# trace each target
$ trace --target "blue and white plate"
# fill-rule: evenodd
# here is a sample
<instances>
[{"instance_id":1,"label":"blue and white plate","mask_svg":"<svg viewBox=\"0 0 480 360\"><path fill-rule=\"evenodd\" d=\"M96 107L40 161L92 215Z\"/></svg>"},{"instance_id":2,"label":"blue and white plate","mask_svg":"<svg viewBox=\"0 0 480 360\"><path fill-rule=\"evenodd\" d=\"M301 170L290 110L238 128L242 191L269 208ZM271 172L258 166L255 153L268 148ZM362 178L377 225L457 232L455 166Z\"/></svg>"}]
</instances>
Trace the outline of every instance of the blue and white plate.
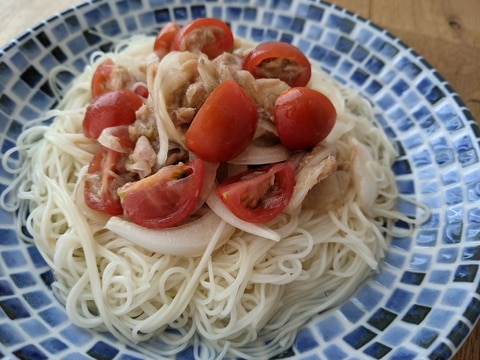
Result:
<instances>
[{"instance_id":1,"label":"blue and white plate","mask_svg":"<svg viewBox=\"0 0 480 360\"><path fill-rule=\"evenodd\" d=\"M374 104L378 123L401 150L394 167L400 191L428 205L432 212L431 220L418 227L411 238L393 241L377 274L364 283L348 301L329 311L318 315L300 330L293 347L285 356L297 359L448 359L455 353L476 323L480 314L480 204L479 127L455 92L422 58L390 34L358 16L337 7L319 1L267 0L220 1L166 0L111 0L86 2L42 22L0 50L0 139L2 155L13 146L24 124L38 117L56 104L47 79L49 72L61 63L82 71L91 52L97 49L109 49L113 40L139 33L155 34L164 23L174 20L182 24L196 17L218 17L230 23L235 34L255 41L276 40L291 42L306 52L315 67L321 67L337 79L358 90ZM52 275L36 248L19 240L15 234L15 215L0 209L0 357L28 359L143 359L142 354L104 334L78 328L70 323L63 308L51 294ZM2 168L0 172L0 192L14 179ZM191 354L186 350L177 359L191 359ZM406 203L398 206L408 214L411 210ZM72 78L63 77L66 85Z\"/></svg>"}]
</instances>

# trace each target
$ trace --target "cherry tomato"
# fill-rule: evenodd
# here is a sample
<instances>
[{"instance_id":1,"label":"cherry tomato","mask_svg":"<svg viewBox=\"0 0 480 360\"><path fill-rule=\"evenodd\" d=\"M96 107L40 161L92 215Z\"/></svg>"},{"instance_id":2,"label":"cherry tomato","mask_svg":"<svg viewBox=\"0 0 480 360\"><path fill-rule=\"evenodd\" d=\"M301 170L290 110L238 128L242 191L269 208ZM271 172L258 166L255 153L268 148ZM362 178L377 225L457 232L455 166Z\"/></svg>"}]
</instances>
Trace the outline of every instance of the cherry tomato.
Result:
<instances>
[{"instance_id":1,"label":"cherry tomato","mask_svg":"<svg viewBox=\"0 0 480 360\"><path fill-rule=\"evenodd\" d=\"M195 206L202 188L204 176L203 175L203 163L201 159L196 158L185 164L181 164L167 166L162 168L156 173L139 181L128 184L123 187L118 191L121 198L124 211L124 215L137 224L149 228L164 228L173 226L178 224L189 216Z\"/></svg>"},{"instance_id":2,"label":"cherry tomato","mask_svg":"<svg viewBox=\"0 0 480 360\"><path fill-rule=\"evenodd\" d=\"M117 90L131 87L137 80L129 73L128 69L123 66L115 64L112 59L107 59L99 64L92 77L91 84L91 92L92 98L95 98L102 94L112 90Z\"/></svg>"},{"instance_id":3,"label":"cherry tomato","mask_svg":"<svg viewBox=\"0 0 480 360\"><path fill-rule=\"evenodd\" d=\"M170 50L179 51L194 51L198 50L206 54L211 59L216 57L224 52L230 51L233 49L234 41L233 33L226 23L216 18L198 18L183 26L175 37Z\"/></svg>"},{"instance_id":4,"label":"cherry tomato","mask_svg":"<svg viewBox=\"0 0 480 360\"><path fill-rule=\"evenodd\" d=\"M108 90L107 82L111 75L114 64L113 60L107 59L99 64L92 77L91 84L91 93L93 99Z\"/></svg>"},{"instance_id":5,"label":"cherry tomato","mask_svg":"<svg viewBox=\"0 0 480 360\"><path fill-rule=\"evenodd\" d=\"M258 123L257 110L254 100L244 92L238 83L233 80L226 80L216 87L201 107L191 123L185 135L185 146L204 160L212 162L226 162L240 155L246 148L253 138Z\"/></svg>"},{"instance_id":6,"label":"cherry tomato","mask_svg":"<svg viewBox=\"0 0 480 360\"><path fill-rule=\"evenodd\" d=\"M146 99L149 95L148 87L142 84L138 84L140 85L135 86L133 90L135 94L136 93L139 96Z\"/></svg>"},{"instance_id":7,"label":"cherry tomato","mask_svg":"<svg viewBox=\"0 0 480 360\"><path fill-rule=\"evenodd\" d=\"M312 89L303 87L296 87L285 91L277 97L274 107L274 122L276 126L280 140L284 146L291 150L310 149L326 138L333 128L336 121L336 111L330 100L323 94Z\"/></svg>"},{"instance_id":8,"label":"cherry tomato","mask_svg":"<svg viewBox=\"0 0 480 360\"><path fill-rule=\"evenodd\" d=\"M87 108L83 122L83 129L84 135L88 138L97 138L105 128L115 126L132 124L136 119L135 111L143 105L142 99L136 94L129 90L123 89L121 90L115 90L107 92L93 99L91 103Z\"/></svg>"},{"instance_id":9,"label":"cherry tomato","mask_svg":"<svg viewBox=\"0 0 480 360\"><path fill-rule=\"evenodd\" d=\"M216 188L216 192L229 210L239 218L246 221L254 223L264 223L272 220L286 208L292 196L295 183L295 177L293 163L289 162L278 163L247 171L226 179Z\"/></svg>"},{"instance_id":10,"label":"cherry tomato","mask_svg":"<svg viewBox=\"0 0 480 360\"><path fill-rule=\"evenodd\" d=\"M85 182L84 199L86 204L92 209L111 215L119 215L123 213L123 209L121 205L120 200L117 194L117 189L125 183L122 177L116 176L122 172L122 167L124 163L125 155L102 146L101 146L94 156L89 165Z\"/></svg>"},{"instance_id":11,"label":"cherry tomato","mask_svg":"<svg viewBox=\"0 0 480 360\"><path fill-rule=\"evenodd\" d=\"M288 43L277 41L272 41L259 44L247 55L243 62L243 69L248 71L256 78L278 78L284 81L290 86L304 86L309 82L311 75L311 67L310 63L304 54L296 47Z\"/></svg>"},{"instance_id":12,"label":"cherry tomato","mask_svg":"<svg viewBox=\"0 0 480 360\"><path fill-rule=\"evenodd\" d=\"M155 40L153 49L159 58L163 58L170 50L174 39L177 34L180 30L180 26L175 22L173 21L166 24L159 32Z\"/></svg>"}]
</instances>

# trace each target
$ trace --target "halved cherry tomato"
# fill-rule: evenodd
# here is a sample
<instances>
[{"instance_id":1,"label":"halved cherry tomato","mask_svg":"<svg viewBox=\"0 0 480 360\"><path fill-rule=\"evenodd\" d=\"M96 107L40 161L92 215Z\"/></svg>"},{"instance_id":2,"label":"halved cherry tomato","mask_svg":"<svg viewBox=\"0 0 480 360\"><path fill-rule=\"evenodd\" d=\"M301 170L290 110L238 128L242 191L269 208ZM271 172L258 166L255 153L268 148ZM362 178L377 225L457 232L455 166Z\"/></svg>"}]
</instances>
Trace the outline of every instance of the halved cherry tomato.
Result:
<instances>
[{"instance_id":1,"label":"halved cherry tomato","mask_svg":"<svg viewBox=\"0 0 480 360\"><path fill-rule=\"evenodd\" d=\"M112 90L126 89L131 87L136 81L135 77L123 66L114 63L112 59L108 58L98 65L92 77L91 84L91 94L92 98L95 98L102 94Z\"/></svg>"},{"instance_id":2,"label":"halved cherry tomato","mask_svg":"<svg viewBox=\"0 0 480 360\"><path fill-rule=\"evenodd\" d=\"M108 90L107 82L111 75L114 64L113 60L107 59L99 64L92 77L91 84L91 93L93 99Z\"/></svg>"},{"instance_id":3,"label":"halved cherry tomato","mask_svg":"<svg viewBox=\"0 0 480 360\"><path fill-rule=\"evenodd\" d=\"M91 84L91 95L93 99L109 91L124 89L132 89L138 95L145 98L148 98L148 90L146 86L141 84L136 84L136 78L123 66L114 63L112 59L107 59L98 65L92 77Z\"/></svg>"},{"instance_id":4,"label":"halved cherry tomato","mask_svg":"<svg viewBox=\"0 0 480 360\"><path fill-rule=\"evenodd\" d=\"M111 215L119 215L123 213L123 209L117 194L117 189L124 184L126 180L117 175L123 172L122 168L126 155L101 146L94 156L89 165L85 181L84 200L89 208Z\"/></svg>"},{"instance_id":5,"label":"halved cherry tomato","mask_svg":"<svg viewBox=\"0 0 480 360\"><path fill-rule=\"evenodd\" d=\"M157 55L160 59L164 57L170 50L174 39L177 34L180 30L180 26L175 22L173 21L166 24L159 32L155 40L153 49Z\"/></svg>"},{"instance_id":6,"label":"halved cherry tomato","mask_svg":"<svg viewBox=\"0 0 480 360\"><path fill-rule=\"evenodd\" d=\"M132 124L136 119L135 111L143 105L142 99L136 94L129 90L123 89L121 90L115 90L107 92L93 99L91 103L87 108L83 122L83 129L84 135L88 138L97 138L105 128L115 126Z\"/></svg>"},{"instance_id":7,"label":"halved cherry tomato","mask_svg":"<svg viewBox=\"0 0 480 360\"><path fill-rule=\"evenodd\" d=\"M233 33L226 23L216 18L198 18L183 26L175 37L170 50L179 51L200 51L207 55L211 60L224 52L226 52L233 50L234 40Z\"/></svg>"},{"instance_id":8,"label":"halved cherry tomato","mask_svg":"<svg viewBox=\"0 0 480 360\"><path fill-rule=\"evenodd\" d=\"M310 149L326 138L333 128L336 121L336 111L330 100L323 94L310 88L300 87L288 89L277 97L274 107L274 120L280 140L284 146L291 150Z\"/></svg>"},{"instance_id":9,"label":"halved cherry tomato","mask_svg":"<svg viewBox=\"0 0 480 360\"><path fill-rule=\"evenodd\" d=\"M247 171L226 179L217 187L216 192L229 210L239 218L246 221L254 223L264 223L272 220L286 208L292 196L295 183L295 177L293 163L289 162L278 163Z\"/></svg>"},{"instance_id":10,"label":"halved cherry tomato","mask_svg":"<svg viewBox=\"0 0 480 360\"><path fill-rule=\"evenodd\" d=\"M311 75L311 66L306 56L295 46L285 42L275 41L260 43L247 55L243 62L243 69L248 71L256 78L278 78L284 81L290 86L304 86L309 82Z\"/></svg>"},{"instance_id":11,"label":"halved cherry tomato","mask_svg":"<svg viewBox=\"0 0 480 360\"><path fill-rule=\"evenodd\" d=\"M143 179L124 186L118 191L121 198L124 211L124 215L137 224L149 228L164 228L176 225L188 217L194 208L202 188L204 176L204 172L202 159L196 158L185 164L181 164L167 166L162 168L156 173Z\"/></svg>"},{"instance_id":12,"label":"halved cherry tomato","mask_svg":"<svg viewBox=\"0 0 480 360\"><path fill-rule=\"evenodd\" d=\"M255 133L258 121L257 110L254 100L244 92L238 83L233 80L226 80L216 87L201 107L191 123L185 135L185 144L188 149L204 160L212 162L223 162L231 160L241 154L252 140Z\"/></svg>"}]
</instances>

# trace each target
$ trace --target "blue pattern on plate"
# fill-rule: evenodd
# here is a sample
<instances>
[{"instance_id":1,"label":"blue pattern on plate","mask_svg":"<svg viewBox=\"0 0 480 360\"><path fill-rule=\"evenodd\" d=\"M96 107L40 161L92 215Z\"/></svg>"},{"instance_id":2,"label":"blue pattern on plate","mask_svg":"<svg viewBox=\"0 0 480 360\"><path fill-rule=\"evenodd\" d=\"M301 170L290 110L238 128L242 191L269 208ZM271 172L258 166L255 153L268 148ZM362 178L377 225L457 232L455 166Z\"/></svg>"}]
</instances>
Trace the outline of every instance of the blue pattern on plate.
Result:
<instances>
[{"instance_id":1,"label":"blue pattern on plate","mask_svg":"<svg viewBox=\"0 0 480 360\"><path fill-rule=\"evenodd\" d=\"M112 38L122 38L139 32L155 34L162 25L171 20L184 23L195 17L214 16L227 20L236 34L256 41L277 40L292 42L308 55L314 64L361 92L374 104L378 123L397 146L400 153L393 167L400 192L424 203L432 209L432 217L418 228L412 237L393 240L378 271L340 306L317 316L301 329L288 356L298 359L414 359L419 358L448 359L457 349L480 317L480 183L478 126L450 86L419 56L397 39L368 21L335 6L323 2L282 0L223 1L163 0L95 0L74 7L39 24L5 46L0 52L0 125L2 154L13 146L24 125L56 104L47 80L48 73L60 63L81 71L93 49L109 49ZM19 241L14 234L14 216L2 210L0 219L0 355L29 359L140 359L145 357L109 336L78 328L69 322L64 310L51 293L52 274L34 246ZM399 202L398 207L408 215L417 216L417 210L406 202ZM0 191L13 180L2 167L0 174ZM66 72L59 79L64 87L72 78ZM192 354L187 350L178 355L176 359L190 359Z\"/></svg>"}]
</instances>

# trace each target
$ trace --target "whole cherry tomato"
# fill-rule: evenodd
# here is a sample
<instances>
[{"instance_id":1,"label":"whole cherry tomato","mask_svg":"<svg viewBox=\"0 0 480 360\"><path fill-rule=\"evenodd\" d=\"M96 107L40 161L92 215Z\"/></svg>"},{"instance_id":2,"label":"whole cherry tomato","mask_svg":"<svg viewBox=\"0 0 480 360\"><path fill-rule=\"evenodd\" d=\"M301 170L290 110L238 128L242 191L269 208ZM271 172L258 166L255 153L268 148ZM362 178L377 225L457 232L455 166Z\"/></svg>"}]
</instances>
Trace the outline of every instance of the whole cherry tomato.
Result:
<instances>
[{"instance_id":1,"label":"whole cherry tomato","mask_svg":"<svg viewBox=\"0 0 480 360\"><path fill-rule=\"evenodd\" d=\"M247 171L226 179L216 188L216 193L231 212L241 219L253 223L264 223L272 220L284 210L288 204L292 196L295 183L295 177L293 165L290 161L273 164Z\"/></svg>"},{"instance_id":2,"label":"whole cherry tomato","mask_svg":"<svg viewBox=\"0 0 480 360\"><path fill-rule=\"evenodd\" d=\"M183 26L175 37L170 50L179 51L195 51L199 50L205 54L211 59L216 57L224 52L230 51L233 49L234 41L233 33L226 23L216 18L198 18Z\"/></svg>"},{"instance_id":3,"label":"whole cherry tomato","mask_svg":"<svg viewBox=\"0 0 480 360\"><path fill-rule=\"evenodd\" d=\"M152 175L135 182L127 184L118 191L123 207L124 215L137 224L149 228L164 228L174 226L178 224L189 216L196 204L202 188L204 176L204 171L202 159L196 158L185 164L181 163L176 165L172 165L161 168L158 172Z\"/></svg>"},{"instance_id":4,"label":"whole cherry tomato","mask_svg":"<svg viewBox=\"0 0 480 360\"><path fill-rule=\"evenodd\" d=\"M275 103L274 108L274 120L280 140L284 146L291 150L310 149L326 138L333 128L336 121L336 111L330 100L323 94L310 88L302 87L294 87L280 94Z\"/></svg>"},{"instance_id":5,"label":"whole cherry tomato","mask_svg":"<svg viewBox=\"0 0 480 360\"><path fill-rule=\"evenodd\" d=\"M275 41L260 43L247 55L243 62L243 69L248 71L256 78L278 78L284 81L290 86L304 86L309 82L311 75L311 66L306 56L295 46L285 42Z\"/></svg>"},{"instance_id":6,"label":"whole cherry tomato","mask_svg":"<svg viewBox=\"0 0 480 360\"><path fill-rule=\"evenodd\" d=\"M185 146L202 159L212 162L226 162L238 156L247 148L255 133L258 121L256 104L252 98L244 92L238 83L233 80L226 80L217 86L198 111L185 134Z\"/></svg>"},{"instance_id":7,"label":"whole cherry tomato","mask_svg":"<svg viewBox=\"0 0 480 360\"><path fill-rule=\"evenodd\" d=\"M124 89L109 91L93 99L87 108L83 122L83 129L84 135L88 138L97 138L105 128L115 126L132 124L136 119L136 111L143 105L143 101L137 94L129 90Z\"/></svg>"},{"instance_id":8,"label":"whole cherry tomato","mask_svg":"<svg viewBox=\"0 0 480 360\"><path fill-rule=\"evenodd\" d=\"M101 146L94 156L89 165L85 181L84 200L89 208L111 215L119 215L123 213L123 209L121 205L120 200L117 194L117 190L120 186L124 185L125 181L119 174L123 173L123 165L125 161L126 155L102 146Z\"/></svg>"}]
</instances>

